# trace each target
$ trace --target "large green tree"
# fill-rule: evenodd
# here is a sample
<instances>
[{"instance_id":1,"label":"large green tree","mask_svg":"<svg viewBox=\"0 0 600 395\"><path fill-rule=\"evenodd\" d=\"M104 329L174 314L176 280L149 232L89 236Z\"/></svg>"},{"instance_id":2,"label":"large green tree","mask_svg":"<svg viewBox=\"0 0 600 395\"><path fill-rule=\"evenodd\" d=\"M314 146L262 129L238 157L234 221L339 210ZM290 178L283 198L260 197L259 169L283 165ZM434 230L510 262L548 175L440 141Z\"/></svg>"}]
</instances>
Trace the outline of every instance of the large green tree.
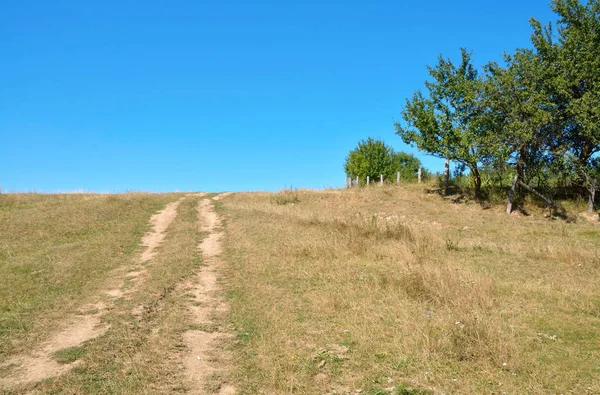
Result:
<instances>
[{"instance_id":1,"label":"large green tree","mask_svg":"<svg viewBox=\"0 0 600 395\"><path fill-rule=\"evenodd\" d=\"M480 101L481 93L481 84L477 71L471 62L471 55L466 49L461 49L461 63L457 66L450 60L440 56L436 67L427 67L432 80L426 81L427 95L417 90L411 99L407 100L402 112L403 123L395 122L396 133L406 143L415 145L421 150L438 157L455 161L469 168L473 179L476 196L480 198L481 186L481 177L478 165L491 153L486 131L482 124Z\"/></svg>"},{"instance_id":2,"label":"large green tree","mask_svg":"<svg viewBox=\"0 0 600 395\"><path fill-rule=\"evenodd\" d=\"M546 70L544 62L531 50L518 50L513 56L505 55L506 66L501 66L496 63L489 63L486 67L487 75L485 87L485 104L487 111L487 117L493 120L486 122L498 148L495 162L508 163L514 166L515 174L508 199L507 212L510 213L513 209L521 186L531 190L529 183L550 158L550 148L555 140L556 127L553 116L555 106L547 90Z\"/></svg>"},{"instance_id":3,"label":"large green tree","mask_svg":"<svg viewBox=\"0 0 600 395\"><path fill-rule=\"evenodd\" d=\"M531 37L532 47L506 54L500 63L490 62L484 67L485 73L479 75L471 62L471 54L461 48L461 62L456 65L449 60L440 57L437 65L428 68L431 79L425 83L427 92L416 91L407 101L402 111L403 122L395 122L396 132L403 140L432 155L458 162L461 166L469 168L478 198L481 190L481 168L513 178L506 209L510 213L521 201L525 191L532 193L559 209L546 192L559 184L576 183L588 197L588 210L593 211L596 193L600 184L600 0L552 0L551 7L557 16L556 26L549 24L545 26L535 19L530 20L533 31Z\"/></svg>"},{"instance_id":4,"label":"large green tree","mask_svg":"<svg viewBox=\"0 0 600 395\"><path fill-rule=\"evenodd\" d=\"M576 0L553 0L551 7L558 17L557 29L554 33L551 24L544 27L535 19L530 20L534 30L532 41L537 53L546 61L546 82L552 86L551 98L555 103L558 110L555 116L555 122L560 124L561 135L554 150L559 160L570 158L573 162L571 167L576 174L578 184L588 190L588 210L593 211L595 193L598 184L597 173L597 154L600 150L600 0L588 0L585 5Z\"/></svg>"}]
</instances>

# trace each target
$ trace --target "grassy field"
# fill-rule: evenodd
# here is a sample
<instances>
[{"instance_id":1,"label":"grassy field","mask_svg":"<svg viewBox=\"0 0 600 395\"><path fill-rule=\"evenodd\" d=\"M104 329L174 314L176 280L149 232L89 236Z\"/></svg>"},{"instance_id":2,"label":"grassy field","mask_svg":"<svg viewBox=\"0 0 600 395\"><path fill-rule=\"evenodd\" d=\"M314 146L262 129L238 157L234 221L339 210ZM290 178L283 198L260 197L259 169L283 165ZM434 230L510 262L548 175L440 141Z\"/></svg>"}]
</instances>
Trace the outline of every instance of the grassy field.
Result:
<instances>
[{"instance_id":1,"label":"grassy field","mask_svg":"<svg viewBox=\"0 0 600 395\"><path fill-rule=\"evenodd\" d=\"M69 393L185 393L193 389L184 370L185 334L194 331L234 332L234 343L223 345L222 353L234 353L226 374L212 378L200 392L216 393L223 382L234 384L240 394L447 393L600 393L600 225L581 219L574 223L546 218L541 210L528 217L517 214L508 217L501 207L485 209L474 203L459 204L424 192L420 185L343 190L232 194L214 203L223 218L225 271L217 280L227 293L229 308L212 318L210 329L195 321L190 306L197 305L189 287L206 264L198 247L208 234L199 224L197 195L136 193L117 195L0 195L0 381L15 368L2 363L37 349L69 323L96 313L104 331L79 345L52 350L52 360L74 367L63 374L9 388L0 388L0 392ZM141 264L142 237L150 228L150 217L177 200L179 205L152 260ZM89 309L101 303L101 314Z\"/></svg>"},{"instance_id":2,"label":"grassy field","mask_svg":"<svg viewBox=\"0 0 600 395\"><path fill-rule=\"evenodd\" d=\"M147 229L150 215L172 200L174 196L141 194L105 195L70 194L55 195L24 194L20 195L0 195L0 357L21 351L30 344L43 338L56 323L66 315L72 314L100 288L113 270L126 265L131 265L134 253L138 250L141 237Z\"/></svg>"},{"instance_id":3,"label":"grassy field","mask_svg":"<svg viewBox=\"0 0 600 395\"><path fill-rule=\"evenodd\" d=\"M484 210L477 204L454 204L415 185L401 188L390 187L318 192L309 191L289 192L275 196L265 193L239 193L225 199L219 208L227 220L226 259L229 263L231 318L237 332L235 376L241 393L399 393L600 393L600 225L581 220L576 223L546 219L541 213L527 217L520 215L507 216L501 207Z\"/></svg>"},{"instance_id":4,"label":"grassy field","mask_svg":"<svg viewBox=\"0 0 600 395\"><path fill-rule=\"evenodd\" d=\"M82 317L81 307L100 300L112 304L102 316L102 322L109 330L81 346L57 351L53 357L59 362L68 363L78 359L84 362L65 375L11 389L15 392L32 391L38 393L129 393L184 392L186 388L178 358L182 345L182 333L191 323L188 311L189 297L176 287L198 270L202 259L196 248L203 236L197 225L197 198L187 198L181 202L176 218L171 224L156 257L145 266L145 278L128 298L112 298L102 293L102 289L118 287L127 272L138 270L142 236L148 229L151 215L182 196L178 194L125 194L121 195L4 195L0 197L0 351L0 363L13 355L28 352L49 337L70 317ZM132 285L125 281L124 288Z\"/></svg>"}]
</instances>

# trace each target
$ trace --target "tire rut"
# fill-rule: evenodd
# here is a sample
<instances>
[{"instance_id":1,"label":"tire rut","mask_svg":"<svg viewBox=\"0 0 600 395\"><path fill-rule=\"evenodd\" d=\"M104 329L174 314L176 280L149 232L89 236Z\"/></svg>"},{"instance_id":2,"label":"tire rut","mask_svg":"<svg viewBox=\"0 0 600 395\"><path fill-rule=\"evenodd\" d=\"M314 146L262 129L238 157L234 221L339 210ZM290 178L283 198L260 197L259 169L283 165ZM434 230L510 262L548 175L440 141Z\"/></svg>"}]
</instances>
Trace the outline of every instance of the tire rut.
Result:
<instances>
[{"instance_id":1,"label":"tire rut","mask_svg":"<svg viewBox=\"0 0 600 395\"><path fill-rule=\"evenodd\" d=\"M228 311L227 303L220 294L219 274L222 268L222 260L218 257L222 250L221 242L223 235L220 218L214 210L212 199L201 199L198 206L198 216L199 226L202 231L210 233L198 247L202 254L205 265L188 287L194 299L189 308L194 321L193 327L198 328L184 333L184 341L187 347L187 351L184 356L184 364L186 373L192 389L189 393L198 394L213 393L225 395L236 393L236 389L227 383L227 368L231 362L231 355L225 348L231 338L231 334L218 328L218 316ZM222 194L212 198L216 201L226 194Z\"/></svg>"},{"instance_id":2,"label":"tire rut","mask_svg":"<svg viewBox=\"0 0 600 395\"><path fill-rule=\"evenodd\" d=\"M164 239L166 230L177 215L177 208L184 197L177 201L170 203L161 211L153 215L150 220L151 229L142 239L142 244L145 248L139 259L140 266L126 275L127 280L135 282L132 287L124 291L125 278L119 288L106 289L100 292L100 295L108 296L111 300L106 303L101 299L106 299L99 296L97 302L81 307L81 313L58 325L62 329L47 340L25 353L13 356L0 365L4 375L0 378L0 390L13 390L21 386L64 374L83 362L79 360L64 364L57 362L53 356L57 351L72 347L80 346L86 342L102 335L109 329L108 325L102 323L101 318L104 313L113 307L115 299L131 295L143 280L146 274L146 269L143 265L152 259L156 253L156 249Z\"/></svg>"}]
</instances>

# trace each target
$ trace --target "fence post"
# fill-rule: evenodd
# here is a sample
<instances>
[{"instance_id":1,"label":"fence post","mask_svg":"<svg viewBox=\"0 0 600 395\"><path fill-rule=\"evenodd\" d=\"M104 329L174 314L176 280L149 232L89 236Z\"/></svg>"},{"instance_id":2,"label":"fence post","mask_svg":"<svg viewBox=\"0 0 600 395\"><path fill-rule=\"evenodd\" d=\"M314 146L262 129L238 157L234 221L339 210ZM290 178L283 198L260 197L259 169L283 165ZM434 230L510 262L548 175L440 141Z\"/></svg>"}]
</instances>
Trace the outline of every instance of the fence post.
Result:
<instances>
[{"instance_id":1,"label":"fence post","mask_svg":"<svg viewBox=\"0 0 600 395\"><path fill-rule=\"evenodd\" d=\"M399 184L400 182L400 172L397 172L396 183Z\"/></svg>"},{"instance_id":2,"label":"fence post","mask_svg":"<svg viewBox=\"0 0 600 395\"><path fill-rule=\"evenodd\" d=\"M356 185L359 186L359 178L357 175L356 180Z\"/></svg>"},{"instance_id":3,"label":"fence post","mask_svg":"<svg viewBox=\"0 0 600 395\"><path fill-rule=\"evenodd\" d=\"M418 172L418 183L421 183L422 181L422 171L421 167L419 167Z\"/></svg>"},{"instance_id":4,"label":"fence post","mask_svg":"<svg viewBox=\"0 0 600 395\"><path fill-rule=\"evenodd\" d=\"M380 186L383 186L383 175L380 175Z\"/></svg>"},{"instance_id":5,"label":"fence post","mask_svg":"<svg viewBox=\"0 0 600 395\"><path fill-rule=\"evenodd\" d=\"M371 177L367 176L366 181L366 182L367 187L370 183L370 178Z\"/></svg>"}]
</instances>

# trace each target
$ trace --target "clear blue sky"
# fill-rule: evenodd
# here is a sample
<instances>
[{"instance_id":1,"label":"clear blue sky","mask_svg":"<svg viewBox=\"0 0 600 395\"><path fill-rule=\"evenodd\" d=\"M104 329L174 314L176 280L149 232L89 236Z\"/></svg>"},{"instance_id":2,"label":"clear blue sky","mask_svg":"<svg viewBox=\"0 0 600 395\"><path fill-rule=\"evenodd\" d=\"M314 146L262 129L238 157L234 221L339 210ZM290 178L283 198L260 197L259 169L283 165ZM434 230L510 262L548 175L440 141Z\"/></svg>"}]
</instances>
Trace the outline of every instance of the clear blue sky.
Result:
<instances>
[{"instance_id":1,"label":"clear blue sky","mask_svg":"<svg viewBox=\"0 0 600 395\"><path fill-rule=\"evenodd\" d=\"M54 1L0 0L0 183L4 191L35 190L45 192L78 190L101 191L145 190L154 191L191 190L275 190L286 186L318 188L344 185L343 159L362 137L380 137L397 149L416 153L394 134L393 121L398 118L405 99L427 79L426 65L435 63L439 53L457 59L461 45L474 51L475 61L480 65L518 47L529 46L529 16L547 22L553 18L547 0L469 1L274 1ZM426 167L436 172L443 168L440 160L419 154Z\"/></svg>"}]
</instances>

